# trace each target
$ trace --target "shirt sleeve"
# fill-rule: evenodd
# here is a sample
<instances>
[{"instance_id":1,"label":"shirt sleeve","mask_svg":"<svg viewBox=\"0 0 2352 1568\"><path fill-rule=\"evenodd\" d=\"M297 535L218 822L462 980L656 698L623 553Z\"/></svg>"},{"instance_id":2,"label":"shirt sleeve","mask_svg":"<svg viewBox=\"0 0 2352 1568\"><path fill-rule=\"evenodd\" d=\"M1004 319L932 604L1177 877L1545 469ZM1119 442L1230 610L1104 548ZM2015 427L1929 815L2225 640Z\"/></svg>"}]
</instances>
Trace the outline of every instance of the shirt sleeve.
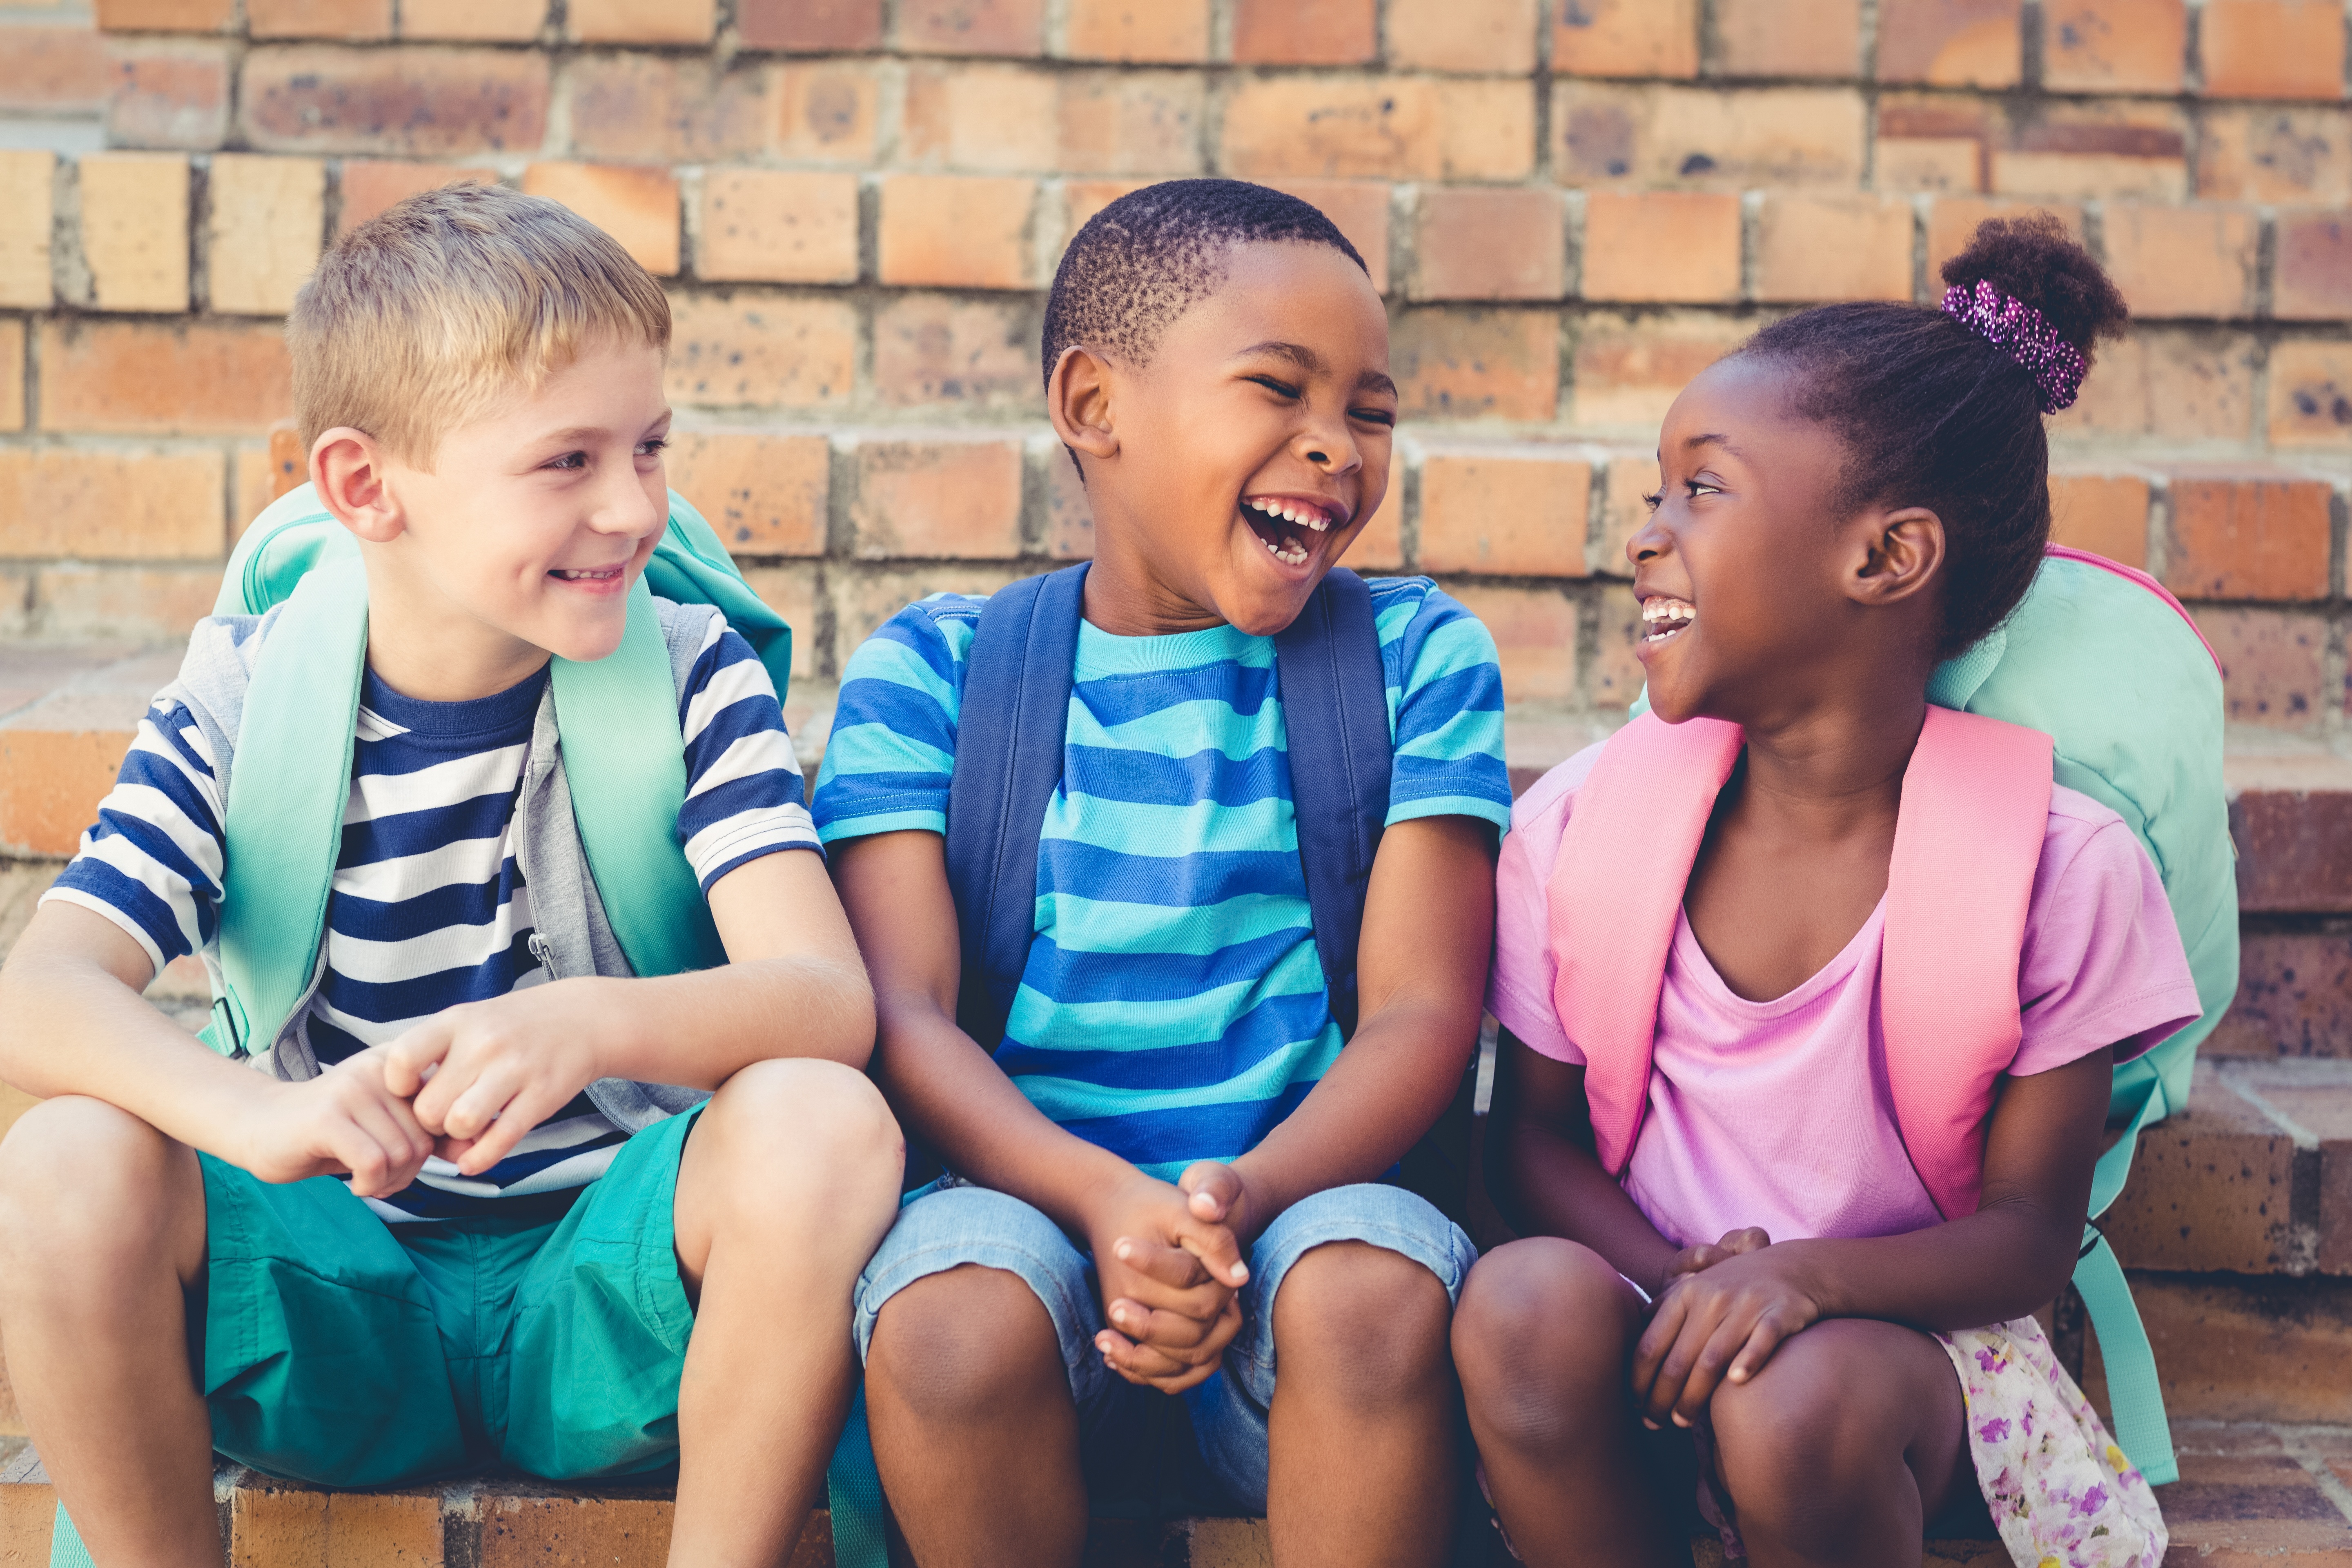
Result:
<instances>
[{"instance_id":1,"label":"shirt sleeve","mask_svg":"<svg viewBox=\"0 0 2352 1568\"><path fill-rule=\"evenodd\" d=\"M142 717L112 788L100 804L97 822L83 834L75 858L41 900L75 903L108 919L138 942L156 968L209 945L216 931L225 863L224 816L211 749L185 702L168 687Z\"/></svg>"},{"instance_id":2,"label":"shirt sleeve","mask_svg":"<svg viewBox=\"0 0 2352 1568\"><path fill-rule=\"evenodd\" d=\"M803 780L771 679L748 642L714 614L679 701L688 784L675 830L706 896L719 879L747 861L781 850L821 848L805 801Z\"/></svg>"},{"instance_id":3,"label":"shirt sleeve","mask_svg":"<svg viewBox=\"0 0 2352 1568\"><path fill-rule=\"evenodd\" d=\"M945 834L965 660L983 598L942 594L908 606L875 632L853 654L845 668L814 802L817 829L826 843L911 828Z\"/></svg>"},{"instance_id":4,"label":"shirt sleeve","mask_svg":"<svg viewBox=\"0 0 2352 1568\"><path fill-rule=\"evenodd\" d=\"M1455 600L1423 579L1411 579L1418 594L1382 593L1374 605L1391 701L1393 756L1388 825L1434 816L1467 816L1509 829L1512 796L1504 752L1503 692L1496 648L1488 629Z\"/></svg>"},{"instance_id":5,"label":"shirt sleeve","mask_svg":"<svg viewBox=\"0 0 2352 1568\"><path fill-rule=\"evenodd\" d=\"M1601 751L1594 745L1558 766L1519 797L1497 859L1496 941L1486 1005L1506 1030L1538 1054L1571 1065L1584 1065L1587 1058L1561 1026L1555 1000L1559 964L1551 942L1549 885L1572 810L1575 787L1589 774Z\"/></svg>"},{"instance_id":6,"label":"shirt sleeve","mask_svg":"<svg viewBox=\"0 0 2352 1568\"><path fill-rule=\"evenodd\" d=\"M2077 821L2066 834L2072 847L2053 833L2036 880L2019 971L2023 1037L2009 1071L2021 1077L2054 1069L2113 1043L2118 1063L2143 1053L2201 1016L2194 983L2158 870L2124 821L2095 805L2098 817Z\"/></svg>"}]
</instances>

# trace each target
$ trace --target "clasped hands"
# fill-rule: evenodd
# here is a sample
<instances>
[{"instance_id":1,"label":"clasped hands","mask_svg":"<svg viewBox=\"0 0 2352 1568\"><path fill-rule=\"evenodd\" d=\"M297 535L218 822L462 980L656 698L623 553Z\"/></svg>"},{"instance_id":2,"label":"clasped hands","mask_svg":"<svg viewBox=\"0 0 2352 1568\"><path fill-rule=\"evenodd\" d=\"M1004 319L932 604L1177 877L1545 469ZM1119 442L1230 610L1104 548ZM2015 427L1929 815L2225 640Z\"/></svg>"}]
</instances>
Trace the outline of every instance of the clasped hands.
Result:
<instances>
[{"instance_id":1,"label":"clasped hands","mask_svg":"<svg viewBox=\"0 0 2352 1568\"><path fill-rule=\"evenodd\" d=\"M1806 1269L1802 1247L1773 1247L1764 1229L1750 1226L1728 1232L1717 1244L1688 1247L1668 1261L1645 1331L1635 1348L1631 1376L1633 1393L1644 1424L1654 1430L1666 1423L1688 1428L1700 1418L1721 1383L1743 1384L1759 1373L1780 1343L1822 1317L1820 1289Z\"/></svg>"},{"instance_id":2,"label":"clasped hands","mask_svg":"<svg viewBox=\"0 0 2352 1568\"><path fill-rule=\"evenodd\" d=\"M1249 1279L1245 1238L1255 1233L1246 1182L1231 1165L1204 1160L1188 1167L1173 1184L1140 1173L1107 1194L1086 1221L1107 1322L1095 1342L1108 1366L1130 1382L1174 1394L1203 1381L1217 1370L1223 1353L1242 1325L1237 1292Z\"/></svg>"}]
</instances>

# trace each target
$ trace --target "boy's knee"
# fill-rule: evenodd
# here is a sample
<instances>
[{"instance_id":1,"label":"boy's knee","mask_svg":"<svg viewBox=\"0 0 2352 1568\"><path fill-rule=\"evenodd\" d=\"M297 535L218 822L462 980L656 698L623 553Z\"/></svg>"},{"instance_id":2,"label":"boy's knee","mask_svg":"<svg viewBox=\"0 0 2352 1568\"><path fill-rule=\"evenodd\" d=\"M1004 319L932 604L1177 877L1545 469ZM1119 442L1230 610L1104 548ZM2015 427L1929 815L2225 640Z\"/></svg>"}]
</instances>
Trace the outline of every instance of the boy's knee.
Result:
<instances>
[{"instance_id":1,"label":"boy's knee","mask_svg":"<svg viewBox=\"0 0 2352 1568\"><path fill-rule=\"evenodd\" d=\"M840 1063L811 1058L784 1058L751 1063L729 1079L704 1110L697 1135L713 1139L732 1179L754 1182L796 1206L827 1195L832 1201L856 1204L881 1196L895 1205L904 1158L903 1136L878 1089L863 1074Z\"/></svg>"},{"instance_id":2,"label":"boy's knee","mask_svg":"<svg viewBox=\"0 0 2352 1568\"><path fill-rule=\"evenodd\" d=\"M1067 1389L1067 1374L1052 1320L1028 1283L1011 1272L978 1265L967 1265L918 1279L888 1299L877 1316L867 1356L867 1377L922 1423L966 1429L1027 1416L1040 1396Z\"/></svg>"},{"instance_id":3,"label":"boy's knee","mask_svg":"<svg viewBox=\"0 0 2352 1568\"><path fill-rule=\"evenodd\" d=\"M1533 1238L1506 1245L1479 1259L1465 1284L1453 1324L1453 1347L1465 1395L1496 1436L1538 1443L1567 1435L1563 1427L1588 1426L1591 1412L1623 1405L1631 1325L1625 1284L1612 1267L1589 1248L1554 1238Z\"/></svg>"},{"instance_id":4,"label":"boy's knee","mask_svg":"<svg viewBox=\"0 0 2352 1568\"><path fill-rule=\"evenodd\" d=\"M193 1155L142 1120L100 1100L82 1096L63 1096L39 1102L23 1114L0 1144L0 1258L12 1264L31 1262L62 1246L84 1259L113 1250L152 1255L178 1206L169 1201L174 1183L193 1173ZM16 1268L0 1267L0 1275L25 1276Z\"/></svg>"},{"instance_id":5,"label":"boy's knee","mask_svg":"<svg viewBox=\"0 0 2352 1568\"><path fill-rule=\"evenodd\" d=\"M1297 1368L1328 1385L1327 1393L1352 1403L1371 1405L1391 1402L1434 1377L1449 1377L1452 1304L1446 1288L1428 1267L1400 1253L1365 1242L1343 1241L1315 1247L1292 1265L1278 1286L1275 1312L1276 1342L1286 1373Z\"/></svg>"}]
</instances>

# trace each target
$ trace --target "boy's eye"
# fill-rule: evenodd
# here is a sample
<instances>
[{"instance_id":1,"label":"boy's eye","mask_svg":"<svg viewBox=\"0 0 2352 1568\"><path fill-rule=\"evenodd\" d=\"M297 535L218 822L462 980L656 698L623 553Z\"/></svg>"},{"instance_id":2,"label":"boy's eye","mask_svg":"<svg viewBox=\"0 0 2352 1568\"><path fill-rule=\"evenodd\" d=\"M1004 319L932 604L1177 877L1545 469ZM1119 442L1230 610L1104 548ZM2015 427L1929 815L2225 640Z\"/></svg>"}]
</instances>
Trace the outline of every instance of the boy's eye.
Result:
<instances>
[{"instance_id":1,"label":"boy's eye","mask_svg":"<svg viewBox=\"0 0 2352 1568\"><path fill-rule=\"evenodd\" d=\"M1286 398L1295 400L1301 395L1299 389L1296 386L1268 375L1254 375L1247 378Z\"/></svg>"},{"instance_id":2,"label":"boy's eye","mask_svg":"<svg viewBox=\"0 0 2352 1568\"><path fill-rule=\"evenodd\" d=\"M1350 411L1350 416L1362 421L1386 426L1393 426L1396 416L1392 411L1377 408L1358 408Z\"/></svg>"},{"instance_id":3,"label":"boy's eye","mask_svg":"<svg viewBox=\"0 0 2352 1568\"><path fill-rule=\"evenodd\" d=\"M587 457L583 451L572 451L551 460L545 467L556 469L569 471L583 468L586 466Z\"/></svg>"},{"instance_id":4,"label":"boy's eye","mask_svg":"<svg viewBox=\"0 0 2352 1568\"><path fill-rule=\"evenodd\" d=\"M670 442L667 437L650 438L639 444L637 450L639 456L656 456L669 447Z\"/></svg>"}]
</instances>

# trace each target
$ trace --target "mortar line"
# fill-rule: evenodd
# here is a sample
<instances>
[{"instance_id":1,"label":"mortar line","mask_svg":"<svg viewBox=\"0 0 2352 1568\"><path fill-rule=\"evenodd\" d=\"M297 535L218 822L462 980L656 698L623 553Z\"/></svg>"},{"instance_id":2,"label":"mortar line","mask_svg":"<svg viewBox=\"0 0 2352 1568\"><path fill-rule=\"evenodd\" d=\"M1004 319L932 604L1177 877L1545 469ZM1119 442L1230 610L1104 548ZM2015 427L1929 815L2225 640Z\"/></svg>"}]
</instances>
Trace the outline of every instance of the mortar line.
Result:
<instances>
[{"instance_id":1,"label":"mortar line","mask_svg":"<svg viewBox=\"0 0 2352 1568\"><path fill-rule=\"evenodd\" d=\"M2352 1523L2352 1487L2347 1486L2312 1445L2307 1435L2312 1427L2273 1424L2270 1428L2279 1439L2284 1451L2306 1470L2318 1489L2338 1510L2348 1523Z\"/></svg>"},{"instance_id":2,"label":"mortar line","mask_svg":"<svg viewBox=\"0 0 2352 1568\"><path fill-rule=\"evenodd\" d=\"M2297 1149L2316 1151L2322 1140L2286 1113L2252 1085L2240 1081L2235 1074L2219 1073L2220 1079L2239 1098L2268 1117L2278 1127L2289 1134Z\"/></svg>"}]
</instances>

